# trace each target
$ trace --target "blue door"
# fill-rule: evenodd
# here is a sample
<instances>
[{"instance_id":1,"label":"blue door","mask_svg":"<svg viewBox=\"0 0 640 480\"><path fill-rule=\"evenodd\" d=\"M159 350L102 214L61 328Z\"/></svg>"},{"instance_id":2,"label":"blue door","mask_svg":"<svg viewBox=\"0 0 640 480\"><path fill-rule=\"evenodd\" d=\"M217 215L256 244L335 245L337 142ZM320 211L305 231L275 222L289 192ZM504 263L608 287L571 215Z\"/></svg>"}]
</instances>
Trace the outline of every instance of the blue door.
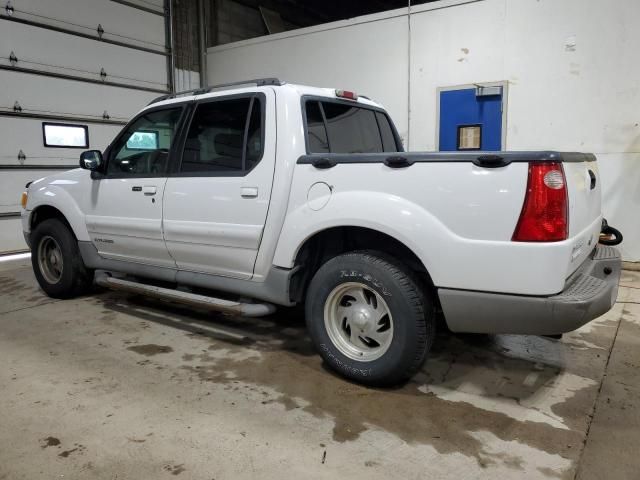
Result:
<instances>
[{"instance_id":1,"label":"blue door","mask_svg":"<svg viewBox=\"0 0 640 480\"><path fill-rule=\"evenodd\" d=\"M502 150L502 111L503 89L499 87L490 87L466 88L456 90L440 91L439 147L440 151L460 151L471 150L498 151Z\"/></svg>"}]
</instances>

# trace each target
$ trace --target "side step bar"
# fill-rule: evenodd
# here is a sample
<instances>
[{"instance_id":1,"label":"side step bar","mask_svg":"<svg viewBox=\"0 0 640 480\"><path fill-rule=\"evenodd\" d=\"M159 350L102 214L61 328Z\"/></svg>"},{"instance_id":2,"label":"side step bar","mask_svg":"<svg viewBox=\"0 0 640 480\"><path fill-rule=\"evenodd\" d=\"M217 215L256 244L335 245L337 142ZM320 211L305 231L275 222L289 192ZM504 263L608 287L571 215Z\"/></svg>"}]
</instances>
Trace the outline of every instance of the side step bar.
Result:
<instances>
[{"instance_id":1,"label":"side step bar","mask_svg":"<svg viewBox=\"0 0 640 480\"><path fill-rule=\"evenodd\" d=\"M95 281L98 285L115 290L119 290L142 295L168 301L189 305L194 307L230 313L250 317L256 317L265 316L274 313L276 309L274 305L266 303L241 303L172 289L164 288L124 279L112 277L105 273L100 272L96 274Z\"/></svg>"}]
</instances>

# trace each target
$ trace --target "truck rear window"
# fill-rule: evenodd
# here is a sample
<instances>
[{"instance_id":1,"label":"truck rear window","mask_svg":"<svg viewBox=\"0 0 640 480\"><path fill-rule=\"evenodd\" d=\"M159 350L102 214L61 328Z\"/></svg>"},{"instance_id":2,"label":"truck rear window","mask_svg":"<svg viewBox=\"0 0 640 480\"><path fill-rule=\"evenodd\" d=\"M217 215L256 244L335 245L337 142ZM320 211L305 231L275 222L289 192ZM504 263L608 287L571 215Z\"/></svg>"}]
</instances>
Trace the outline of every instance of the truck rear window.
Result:
<instances>
[{"instance_id":1,"label":"truck rear window","mask_svg":"<svg viewBox=\"0 0 640 480\"><path fill-rule=\"evenodd\" d=\"M309 153L368 153L393 152L398 150L394 134L388 118L384 113L368 108L361 107L339 102L309 100L305 103L307 144Z\"/></svg>"}]
</instances>

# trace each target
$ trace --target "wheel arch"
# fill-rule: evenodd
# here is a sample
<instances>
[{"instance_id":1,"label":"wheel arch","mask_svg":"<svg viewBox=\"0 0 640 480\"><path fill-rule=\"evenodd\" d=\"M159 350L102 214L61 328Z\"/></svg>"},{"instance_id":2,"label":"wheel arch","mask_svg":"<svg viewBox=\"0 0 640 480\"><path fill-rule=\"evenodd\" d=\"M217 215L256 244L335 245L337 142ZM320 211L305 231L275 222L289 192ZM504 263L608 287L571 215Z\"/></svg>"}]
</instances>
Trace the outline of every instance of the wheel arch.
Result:
<instances>
[{"instance_id":1,"label":"wheel arch","mask_svg":"<svg viewBox=\"0 0 640 480\"><path fill-rule=\"evenodd\" d=\"M73 231L67 219L63 213L57 208L50 205L41 205L32 210L29 220L30 231L32 231L41 223L46 220L55 218L60 220L64 223Z\"/></svg>"},{"instance_id":2,"label":"wheel arch","mask_svg":"<svg viewBox=\"0 0 640 480\"><path fill-rule=\"evenodd\" d=\"M84 223L78 215L70 215L62 208L47 203L34 206L30 213L28 221L29 232L32 232L39 224L48 219L58 219L66 225L77 240L84 240L89 238Z\"/></svg>"},{"instance_id":3,"label":"wheel arch","mask_svg":"<svg viewBox=\"0 0 640 480\"><path fill-rule=\"evenodd\" d=\"M291 280L290 295L294 301L301 301L310 282L316 272L326 261L338 255L352 251L368 250L378 252L404 263L418 278L424 287L431 289L435 287L427 268L415 252L406 244L389 234L373 228L349 225L329 227L315 232L304 240L295 254L294 267L296 271Z\"/></svg>"}]
</instances>

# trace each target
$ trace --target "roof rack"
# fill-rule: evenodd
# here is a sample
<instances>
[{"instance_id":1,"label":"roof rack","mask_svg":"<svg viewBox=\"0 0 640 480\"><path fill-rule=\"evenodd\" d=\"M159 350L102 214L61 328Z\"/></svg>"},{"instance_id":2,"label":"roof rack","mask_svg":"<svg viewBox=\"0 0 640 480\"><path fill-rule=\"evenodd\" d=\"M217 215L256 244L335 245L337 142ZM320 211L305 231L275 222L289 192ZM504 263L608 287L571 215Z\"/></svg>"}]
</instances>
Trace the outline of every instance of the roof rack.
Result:
<instances>
[{"instance_id":1,"label":"roof rack","mask_svg":"<svg viewBox=\"0 0 640 480\"><path fill-rule=\"evenodd\" d=\"M271 77L269 78L265 78L246 80L221 84L173 93L160 96L152 100L148 105L150 105L162 101L187 95L199 95L211 92L211 91L219 89L225 89L244 85L251 86L267 86L271 85L280 86L285 83L276 78Z\"/></svg>"}]
</instances>

